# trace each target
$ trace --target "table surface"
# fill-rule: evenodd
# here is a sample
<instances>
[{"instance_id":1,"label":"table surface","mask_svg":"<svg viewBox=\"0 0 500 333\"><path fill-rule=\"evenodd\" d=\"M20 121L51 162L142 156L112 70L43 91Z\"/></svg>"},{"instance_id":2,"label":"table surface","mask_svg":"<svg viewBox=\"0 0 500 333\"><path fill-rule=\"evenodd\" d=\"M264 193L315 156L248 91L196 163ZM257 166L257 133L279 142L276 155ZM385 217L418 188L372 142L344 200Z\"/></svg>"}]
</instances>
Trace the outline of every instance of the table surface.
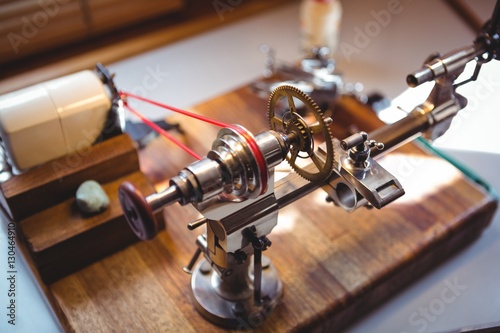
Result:
<instances>
[{"instance_id":1,"label":"table surface","mask_svg":"<svg viewBox=\"0 0 500 333\"><path fill-rule=\"evenodd\" d=\"M300 58L298 50L298 3L294 2L279 9L154 50L109 66L117 75L117 84L121 89L134 92L181 107L188 107L240 86L260 76L264 58L258 47L263 42L274 47L280 60L292 63ZM415 283L351 327L349 332L441 332L460 327L500 321L500 268L495 260L500 254L500 217L498 213L493 223L479 240ZM373 14L387 8L389 1L343 1L344 11L341 40L358 48L359 52L349 55L338 53L338 65L347 82L362 82L367 92L378 91L393 99L405 90L405 76L419 67L429 54L436 51L444 52L470 44L475 36L444 2L399 0L400 13L390 17L389 23L379 29L364 45L356 44L356 35L375 21ZM484 66L480 80L462 87L459 91L469 98L469 105L457 118L449 132L434 144L474 170L496 189L500 189L500 179L495 177L500 161L500 150L495 134L500 115L494 108L500 106L499 64L491 63ZM56 332L61 330L24 263L18 255L17 316L16 326L8 325L5 319L0 322L0 332ZM435 307L448 284L456 280L464 289L454 301L444 307ZM474 11L486 20L494 5L494 0L474 2ZM158 118L166 116L153 109L144 109L149 117ZM6 254L0 257L0 267L7 267ZM0 237L0 248L7 248L6 237ZM422 96L420 91L410 91L411 96ZM1 299L5 299L7 290L0 290Z\"/></svg>"}]
</instances>

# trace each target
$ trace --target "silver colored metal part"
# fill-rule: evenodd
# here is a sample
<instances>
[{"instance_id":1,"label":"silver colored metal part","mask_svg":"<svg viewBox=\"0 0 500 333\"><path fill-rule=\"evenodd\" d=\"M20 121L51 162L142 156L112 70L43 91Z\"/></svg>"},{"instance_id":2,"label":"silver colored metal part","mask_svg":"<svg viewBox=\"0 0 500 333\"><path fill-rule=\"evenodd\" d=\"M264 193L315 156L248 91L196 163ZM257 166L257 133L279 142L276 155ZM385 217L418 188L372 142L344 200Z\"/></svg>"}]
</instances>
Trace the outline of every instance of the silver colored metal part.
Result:
<instances>
[{"instance_id":1,"label":"silver colored metal part","mask_svg":"<svg viewBox=\"0 0 500 333\"><path fill-rule=\"evenodd\" d=\"M485 60L481 57L486 53L485 47L488 45L481 43L475 43L474 45L453 51L441 57L435 56L425 63L423 68L407 76L407 82L409 86L414 87L426 82L435 80L435 85L429 96L425 102L416 108L411 112L418 112L427 117L427 129L423 134L425 138L432 141L443 135L448 130L455 115L467 105L467 100L455 91L456 87L476 79L481 65ZM472 77L458 84L454 82L464 70L467 63L475 59L477 60L476 69Z\"/></svg>"},{"instance_id":2,"label":"silver colored metal part","mask_svg":"<svg viewBox=\"0 0 500 333\"><path fill-rule=\"evenodd\" d=\"M202 226L203 225L209 221L204 217L202 217L192 222L188 223L188 228L189 230L193 230L197 228Z\"/></svg>"},{"instance_id":3,"label":"silver colored metal part","mask_svg":"<svg viewBox=\"0 0 500 333\"><path fill-rule=\"evenodd\" d=\"M321 106L324 110L334 108L335 102L339 96L344 95L354 96L363 103L369 99L365 92L362 84L358 82L352 83L344 81L342 73L338 71L335 61L329 56L330 52L326 47L313 48L310 55L301 60L300 66L288 64L281 62L276 59L276 52L268 45L262 45L261 50L266 56L264 74L265 80L259 80L251 84L251 87L255 93L263 98L267 98L278 86L283 85L293 86L303 91L313 98L317 104ZM268 79L275 75L278 81L272 81Z\"/></svg>"},{"instance_id":4,"label":"silver colored metal part","mask_svg":"<svg viewBox=\"0 0 500 333\"><path fill-rule=\"evenodd\" d=\"M268 168L273 168L282 162L284 158L287 154L290 146L289 138L276 132L272 130L270 131L263 132L255 136L257 143L264 155Z\"/></svg>"},{"instance_id":5,"label":"silver colored metal part","mask_svg":"<svg viewBox=\"0 0 500 333\"><path fill-rule=\"evenodd\" d=\"M355 155L350 151L356 148L356 146L346 151L341 147L341 143L334 138L335 160L335 167L334 172L327 182L323 183L322 187L333 201L337 205L350 213L360 207L364 206L368 203L379 209L398 198L404 194L404 190L398 180L374 160L369 153L363 152L362 163L358 160L352 159L348 154ZM295 200L310 192L310 185L297 185L303 193L298 192L289 193L285 193L279 190L282 184L281 181L277 185L277 201L280 208L288 203L289 196L297 196ZM324 159L326 155L325 147L322 144L319 148L318 158ZM288 182L292 182L292 177L286 177ZM311 167L311 164L305 167L306 170ZM368 145L368 140L361 143ZM370 146L366 149L370 152Z\"/></svg>"},{"instance_id":6,"label":"silver colored metal part","mask_svg":"<svg viewBox=\"0 0 500 333\"><path fill-rule=\"evenodd\" d=\"M322 188L328 193L328 197L336 204L348 212L351 212L367 204L367 200L361 196L361 194L357 191L355 187L342 178L337 178Z\"/></svg>"},{"instance_id":7,"label":"silver colored metal part","mask_svg":"<svg viewBox=\"0 0 500 333\"><path fill-rule=\"evenodd\" d=\"M484 50L475 45L472 45L450 52L443 56L439 56L433 57L430 61L426 62L422 68L415 72L407 76L407 82L410 87L415 87L423 83L439 79L446 76L449 77L455 74L454 80L463 70L466 64L485 52Z\"/></svg>"},{"instance_id":8,"label":"silver colored metal part","mask_svg":"<svg viewBox=\"0 0 500 333\"><path fill-rule=\"evenodd\" d=\"M165 190L161 192L150 195L146 198L146 202L150 205L153 212L157 212L167 206L176 202L180 200L178 191L176 186L171 186Z\"/></svg>"},{"instance_id":9,"label":"silver colored metal part","mask_svg":"<svg viewBox=\"0 0 500 333\"><path fill-rule=\"evenodd\" d=\"M283 285L273 264L269 263L262 269L261 293L265 298L261 304L255 304L253 296L253 265L251 260L247 260L244 264L234 266L231 275L221 277L215 270L208 273L201 268L209 263L205 260L201 260L195 269L191 281L191 288L196 309L208 320L221 326L235 328L239 330L254 329L261 325L270 315L280 300L283 294Z\"/></svg>"},{"instance_id":10,"label":"silver colored metal part","mask_svg":"<svg viewBox=\"0 0 500 333\"><path fill-rule=\"evenodd\" d=\"M254 155L244 137L231 128L224 128L219 131L216 139L212 145L212 150L208 153L207 158L220 162L222 169L222 177L226 183L226 192L242 198L254 198L261 194L263 185L261 179L262 175L259 169Z\"/></svg>"},{"instance_id":11,"label":"silver colored metal part","mask_svg":"<svg viewBox=\"0 0 500 333\"><path fill-rule=\"evenodd\" d=\"M448 130L455 115L467 105L467 100L459 94L455 92L455 88L453 86L454 74L451 78L444 77L438 80L426 101L422 104L416 107L412 112L419 112L427 117L428 128L423 134L425 138L432 141L440 137Z\"/></svg>"},{"instance_id":12,"label":"silver colored metal part","mask_svg":"<svg viewBox=\"0 0 500 333\"><path fill-rule=\"evenodd\" d=\"M271 123L283 126L284 131L267 131L254 136L255 141L264 158L268 174L268 185L263 194L262 174L257 164L256 157L245 138L233 128L220 131L207 157L187 167L171 180L171 186L166 191L147 198L147 202L155 210L170 203L193 204L205 218L191 227L206 224L206 233L197 239L198 250L185 270L193 273L191 283L194 302L199 312L209 320L220 325L236 328L242 324L254 323L256 317L260 324L276 305L282 294L282 284L273 266L266 260L261 261L256 258L257 272L262 271L262 279L254 280L251 257L258 258L262 252L255 244L255 240L262 240L271 233L277 222L279 209L320 187L324 189L336 204L349 212L369 204L379 209L402 195L404 191L397 179L379 165L373 158L441 122L448 118L445 113L439 112L433 115L415 110L404 120L388 126L369 135L360 133L342 141L328 140L317 148L310 138L316 132L326 131L326 138L331 138L327 124L331 121L318 112L315 124L309 124L291 110L291 117L286 119L270 117ZM274 185L273 168L294 150L300 152L314 156L308 165L299 167L306 176L326 168L318 182L310 182L293 172ZM204 260L194 266L196 259L201 252L204 256ZM250 228L252 237L247 236ZM429 107L430 111L437 109Z\"/></svg>"},{"instance_id":13,"label":"silver colored metal part","mask_svg":"<svg viewBox=\"0 0 500 333\"><path fill-rule=\"evenodd\" d=\"M347 151L343 149L337 149L340 145L336 143L336 150L338 153L338 167L337 171L344 181L335 181L328 184L334 191L326 191L331 194L331 197L334 201L347 211L352 211L368 202L375 207L379 209L398 198L404 194L404 189L397 179L370 157L370 146L361 152L361 158L357 157L358 152L352 152L358 147L353 147Z\"/></svg>"},{"instance_id":14,"label":"silver colored metal part","mask_svg":"<svg viewBox=\"0 0 500 333\"><path fill-rule=\"evenodd\" d=\"M266 259L262 266L261 254L263 249L255 247L255 240L262 241L277 224L278 206L274 193L274 179L273 168L284 160L290 148L290 142L288 136L272 131L263 132L254 137L243 129L240 133L237 128L223 128L218 134L207 157L193 163L184 169L175 177L171 179L171 186L163 192L148 197L146 201L154 210L177 201L183 205L192 203L205 218L189 225L190 229L206 224L206 233L197 239L197 250L184 271L192 274L192 290L196 308L209 320L220 325L236 328L243 322L253 327L256 319L261 323L273 310L282 294L282 284L275 269ZM255 153L250 146L248 136L254 140L262 154L266 169L264 174L259 167ZM202 252L205 258L198 265L194 266L196 261ZM245 232L251 229L253 240L249 239ZM252 255L255 259L255 263L251 263Z\"/></svg>"},{"instance_id":15,"label":"silver colored metal part","mask_svg":"<svg viewBox=\"0 0 500 333\"><path fill-rule=\"evenodd\" d=\"M178 202L184 205L192 203L198 206L201 211L208 207L218 203L239 202L258 197L262 192L263 187L261 174L254 156L245 139L233 129L224 128L219 133L213 144L213 149L208 153L207 157L193 163L179 172L178 176L172 178L170 182L171 186L162 192L151 195L146 198L147 203L156 211L168 205ZM255 136L255 140L264 157L267 169L271 169L282 161L285 157L289 147L288 138L276 132L268 131ZM273 186L272 175L268 175L268 188Z\"/></svg>"},{"instance_id":16,"label":"silver colored metal part","mask_svg":"<svg viewBox=\"0 0 500 333\"><path fill-rule=\"evenodd\" d=\"M354 168L363 169L367 169L370 165L370 159L371 149L374 148L380 150L384 149L384 144L380 142L376 142L375 140L368 140L368 134L365 132L360 132L352 135L344 140L340 141L340 148L341 148L348 153L348 157L345 162L350 164Z\"/></svg>"},{"instance_id":17,"label":"silver colored metal part","mask_svg":"<svg viewBox=\"0 0 500 333\"><path fill-rule=\"evenodd\" d=\"M213 230L218 239L218 245L228 253L233 253L241 249L246 248L249 244L248 240L242 236L241 232L244 228L255 227L257 236L264 236L270 234L273 228L277 225L278 207L274 194L269 194L263 198L243 208L236 211L217 222L218 230Z\"/></svg>"},{"instance_id":18,"label":"silver colored metal part","mask_svg":"<svg viewBox=\"0 0 500 333\"><path fill-rule=\"evenodd\" d=\"M224 184L225 185L223 171L220 164L216 161L205 158L190 164L185 170L191 172L196 179L197 188L194 197L196 202L202 202L210 199L223 192Z\"/></svg>"}]
</instances>

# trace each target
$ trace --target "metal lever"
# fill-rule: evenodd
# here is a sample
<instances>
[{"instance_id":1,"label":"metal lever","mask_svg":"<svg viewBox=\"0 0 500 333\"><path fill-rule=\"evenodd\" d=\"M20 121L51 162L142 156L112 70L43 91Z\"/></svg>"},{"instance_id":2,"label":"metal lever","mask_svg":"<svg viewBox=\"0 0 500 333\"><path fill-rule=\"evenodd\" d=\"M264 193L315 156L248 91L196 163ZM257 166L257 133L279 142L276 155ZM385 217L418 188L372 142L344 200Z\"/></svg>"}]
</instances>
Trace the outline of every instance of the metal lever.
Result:
<instances>
[{"instance_id":1,"label":"metal lever","mask_svg":"<svg viewBox=\"0 0 500 333\"><path fill-rule=\"evenodd\" d=\"M196 220L192 222L188 223L188 228L189 230L193 230L205 224L208 220L206 218L202 217L202 218Z\"/></svg>"},{"instance_id":2,"label":"metal lever","mask_svg":"<svg viewBox=\"0 0 500 333\"><path fill-rule=\"evenodd\" d=\"M257 306L263 303L266 299L266 296L262 297L261 293L262 283L262 251L265 251L272 244L270 240L265 236L259 237L256 234L256 230L254 226L244 229L244 235L252 245L254 250L254 302Z\"/></svg>"},{"instance_id":3,"label":"metal lever","mask_svg":"<svg viewBox=\"0 0 500 333\"><path fill-rule=\"evenodd\" d=\"M198 247L195 252L188 265L183 267L183 271L188 274L192 274L193 271L192 270L202 251L199 247Z\"/></svg>"}]
</instances>

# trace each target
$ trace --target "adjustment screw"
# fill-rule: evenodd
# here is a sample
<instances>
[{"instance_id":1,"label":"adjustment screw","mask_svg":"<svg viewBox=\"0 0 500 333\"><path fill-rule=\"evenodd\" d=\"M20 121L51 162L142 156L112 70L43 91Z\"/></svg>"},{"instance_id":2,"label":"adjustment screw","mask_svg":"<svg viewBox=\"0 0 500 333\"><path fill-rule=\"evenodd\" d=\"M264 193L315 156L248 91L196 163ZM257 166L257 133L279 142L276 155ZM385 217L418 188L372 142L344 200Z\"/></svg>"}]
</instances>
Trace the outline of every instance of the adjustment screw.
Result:
<instances>
[{"instance_id":1,"label":"adjustment screw","mask_svg":"<svg viewBox=\"0 0 500 333\"><path fill-rule=\"evenodd\" d=\"M245 304L241 302L237 302L232 305L232 310L235 315L240 316L244 315L247 311Z\"/></svg>"},{"instance_id":2,"label":"adjustment screw","mask_svg":"<svg viewBox=\"0 0 500 333\"><path fill-rule=\"evenodd\" d=\"M242 264L243 263L247 260L248 256L247 255L244 251L238 250L237 250L234 255L236 263L238 264Z\"/></svg>"}]
</instances>

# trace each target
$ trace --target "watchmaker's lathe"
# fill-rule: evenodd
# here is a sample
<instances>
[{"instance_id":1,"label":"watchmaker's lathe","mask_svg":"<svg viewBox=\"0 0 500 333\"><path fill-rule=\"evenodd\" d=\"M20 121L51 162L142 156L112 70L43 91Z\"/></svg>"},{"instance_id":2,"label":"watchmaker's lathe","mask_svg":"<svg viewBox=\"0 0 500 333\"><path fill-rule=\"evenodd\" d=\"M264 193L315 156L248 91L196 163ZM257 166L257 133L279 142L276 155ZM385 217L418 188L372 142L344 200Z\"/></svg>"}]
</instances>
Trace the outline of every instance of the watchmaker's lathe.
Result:
<instances>
[{"instance_id":1,"label":"watchmaker's lathe","mask_svg":"<svg viewBox=\"0 0 500 333\"><path fill-rule=\"evenodd\" d=\"M329 125L334 121L325 116L313 100L297 88L287 85L278 86L269 97L268 111L270 130L254 136L240 125L231 125L220 130L207 157L191 164L170 180L170 186L165 191L145 197L130 183L121 184L119 195L122 207L130 226L137 236L144 240L153 238L159 230L152 215L164 207L177 202L183 205L192 204L204 217L188 224L190 230L206 224L206 232L197 239L198 248L184 271L192 273L191 286L195 307L207 319L222 326L237 327L241 321L264 320L279 302L283 288L276 269L261 253L272 244L268 236L276 225L279 209L320 187L326 191L330 200L347 211L352 211L363 206L381 208L404 194L404 190L398 180L372 158L422 134L432 140L442 135L448 128L453 118L468 102L454 90L463 83L454 83L467 63L476 59L477 68L471 81L477 77L481 64L497 58L499 46L498 25L500 8L497 3L492 20L471 46L440 57L434 57L420 70L408 77L408 85L415 86L426 81L435 81L435 86L427 100L399 121L368 134L364 132L355 133L341 141L332 137ZM306 181L298 184L295 177L287 176L279 189L274 188L274 168L286 158L292 169ZM305 114L297 112L299 105L306 110ZM201 253L205 258L196 264Z\"/></svg>"},{"instance_id":2,"label":"watchmaker's lathe","mask_svg":"<svg viewBox=\"0 0 500 333\"><path fill-rule=\"evenodd\" d=\"M427 100L392 125L382 126L360 89L343 82L331 60L323 57L320 47L311 59L304 59L300 67L283 65L267 69L274 75L194 107L200 117L210 117L248 126L222 124L217 135L209 126L192 123L185 127L185 138L194 150L208 150L206 137L216 137L207 156L192 163L163 154L173 146L158 139L136 151L129 126L123 128L121 112L131 98L142 98L116 89L110 73L99 64L95 73L86 72L73 76L71 86L60 85L68 78L52 81L63 88L57 93L85 112L96 113L100 124L76 154L54 153L28 165L15 158L20 150L10 140L16 135L32 152L33 148L7 119L19 119L18 110L38 111L13 95L4 95L4 109L2 138L6 151L6 181L0 182L0 204L15 222L29 261L66 331L114 331L117 327L135 331L223 331L204 319L226 328L251 329L263 326L261 331L335 331L343 328L479 236L497 210L497 198L487 186L423 145L414 142L379 160L382 155L421 135L433 141L447 130L454 116L467 104L466 98L456 93L457 87L477 77L483 63L498 58L500 13L498 4L493 16L473 44L442 56L435 55L406 79L411 87L431 80L435 85ZM87 217L75 210L74 193L78 184L91 178L101 182L112 203L107 211ZM98 90L98 108L91 112L82 98L91 103L94 99L81 97L80 84ZM470 61L476 62L476 70L471 79L456 83L459 76ZM157 194L151 181L159 187L162 180L170 178L167 189ZM164 228L167 221L167 231L152 241L128 246L139 239L152 239ZM181 221L189 214L188 230L196 229L196 243ZM411 178L398 172L411 161ZM180 268L185 264L184 271L191 275L191 288L184 288L187 277ZM386 207L404 194L402 182L407 190L406 198ZM27 133L33 143L37 139L30 127ZM186 301L190 295L196 311ZM272 246L269 258L262 253ZM47 112L55 115L51 102ZM286 160L290 167L280 165Z\"/></svg>"},{"instance_id":3,"label":"watchmaker's lathe","mask_svg":"<svg viewBox=\"0 0 500 333\"><path fill-rule=\"evenodd\" d=\"M282 285L277 272L269 259L262 257L262 252L272 244L268 236L277 224L278 210L321 186L335 204L350 212L364 206L381 208L403 195L404 191L399 181L375 161L373 157L387 151L420 134L431 133L449 119L436 117L435 112L455 115L465 104L463 97L457 97L453 89L447 89L448 95L431 93L428 102L418 107L405 118L391 125L385 126L369 135L364 132L356 133L341 141L332 137L329 126L333 120L326 117L311 98L293 86L284 85L275 89L269 98L268 111L270 129L255 136L239 125L231 125L220 130L208 156L191 164L170 180L170 186L165 191L145 197L130 183L123 183L119 191L119 197L129 225L139 238L146 240L153 238L160 229L152 216L164 207L177 202L183 205L192 204L204 217L188 224L190 230L206 224L206 232L197 239L198 248L184 271L192 273L191 288L196 308L206 319L223 326L236 327L242 322L263 321L278 303L282 293ZM294 176L285 177L285 185L276 190L274 186L274 168L285 159L304 181L299 184ZM296 111L299 104L307 110L302 116ZM435 90L442 91L442 86L437 84ZM196 264L201 253L205 258ZM440 97L439 103L433 99Z\"/></svg>"},{"instance_id":4,"label":"watchmaker's lathe","mask_svg":"<svg viewBox=\"0 0 500 333\"><path fill-rule=\"evenodd\" d=\"M350 211L367 204L380 208L404 194L398 181L370 157L372 148L380 150L384 148L383 144L368 139L367 133L357 133L341 142L333 139L328 126L331 122L308 96L292 86L280 86L271 95L269 102L269 121L271 130L254 136L241 126L235 125L220 130L207 157L191 164L170 180L170 187L164 191L144 198L130 183L124 183L120 189L120 199L131 228L142 239L146 240L155 236L158 229L153 218L153 212L173 203L193 204L205 218L189 223L190 230L206 224L206 233L198 237L196 253L185 270L193 273L191 285L196 306L201 313L210 320L223 326L237 326L242 317L246 321L251 315L265 318L278 302L282 293L282 285L276 270L268 259L262 257L262 252L270 246L271 242L267 237L276 225L279 209L292 201L277 197L274 188L274 168L286 159L296 173L317 186L324 185L334 202ZM308 111L304 117L298 114L296 107L301 102ZM287 105L286 112L277 114L277 104L284 101ZM205 258L194 267L198 257L202 252ZM305 167L300 164L301 160L310 161Z\"/></svg>"}]
</instances>

